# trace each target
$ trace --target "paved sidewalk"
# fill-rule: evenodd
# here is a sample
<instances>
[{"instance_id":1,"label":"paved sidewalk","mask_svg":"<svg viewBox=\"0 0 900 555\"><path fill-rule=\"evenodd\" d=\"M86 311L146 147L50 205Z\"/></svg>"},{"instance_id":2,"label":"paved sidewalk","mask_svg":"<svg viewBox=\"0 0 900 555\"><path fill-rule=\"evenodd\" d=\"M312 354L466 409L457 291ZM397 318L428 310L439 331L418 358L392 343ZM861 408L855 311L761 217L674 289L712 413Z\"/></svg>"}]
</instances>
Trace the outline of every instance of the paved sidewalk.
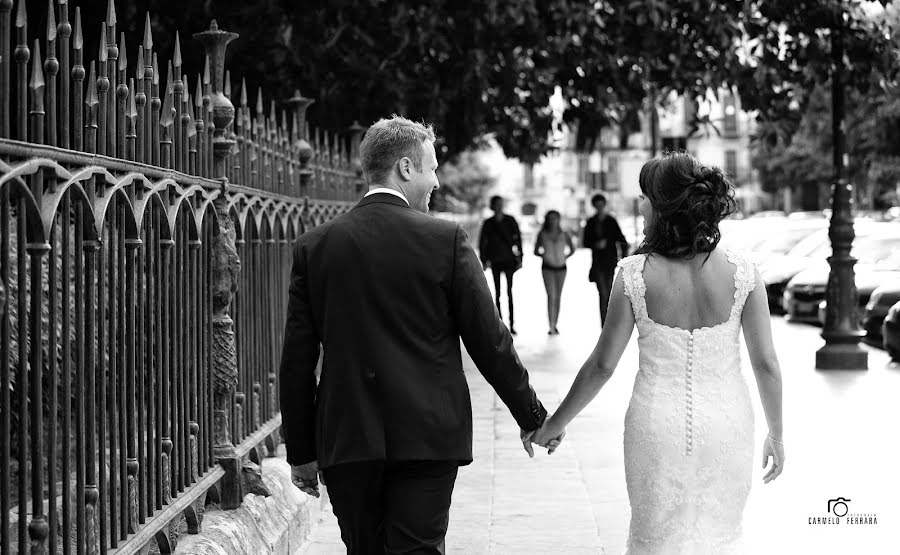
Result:
<instances>
[{"instance_id":1,"label":"paved sidewalk","mask_svg":"<svg viewBox=\"0 0 900 555\"><path fill-rule=\"evenodd\" d=\"M900 540L900 450L895 427L900 420L900 367L889 364L884 352L871 350L868 372L821 372L813 369L815 351L822 343L818 328L787 323L776 317L773 324L784 379L786 472L772 484L763 484L760 449L767 430L753 375L745 354L744 370L755 404L757 448L752 490L745 513L745 535L750 553L897 553ZM473 399L476 462L461 469L456 486L447 541L448 553L623 553L630 514L625 484L622 448L623 421L637 369L637 349L634 337L612 379L589 407L571 425L564 445L550 458L540 450L531 461L521 448L514 420L470 362L466 368ZM567 392L576 372L595 344L599 328L595 288L586 281L588 259L583 251L570 260L558 336L547 337L545 300L538 262L530 260L516 276L518 351L544 404L552 411ZM327 512L301 554L344 553L334 516ZM846 497L851 514L876 514L876 525L812 525L810 517L828 517L827 500Z\"/></svg>"}]
</instances>

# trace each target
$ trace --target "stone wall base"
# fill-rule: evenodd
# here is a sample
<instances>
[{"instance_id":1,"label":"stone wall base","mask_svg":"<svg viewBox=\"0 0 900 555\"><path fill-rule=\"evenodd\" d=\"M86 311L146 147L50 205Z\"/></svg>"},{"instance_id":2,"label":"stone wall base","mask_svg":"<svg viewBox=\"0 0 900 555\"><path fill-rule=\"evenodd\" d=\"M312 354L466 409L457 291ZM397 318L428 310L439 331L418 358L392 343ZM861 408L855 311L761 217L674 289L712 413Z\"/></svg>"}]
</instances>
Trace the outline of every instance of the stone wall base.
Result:
<instances>
[{"instance_id":1,"label":"stone wall base","mask_svg":"<svg viewBox=\"0 0 900 555\"><path fill-rule=\"evenodd\" d=\"M289 554L297 552L308 538L313 527L319 522L322 511L328 509L327 494L324 488L320 488L323 494L319 499L309 497L294 486L290 479L290 467L284 458L283 444L279 449L279 457L262 459L261 470L263 480L272 495L265 497L251 493L244 497L242 505L237 509L227 511L209 506L203 518L201 532L195 535L182 535L173 553L187 555L246 555Z\"/></svg>"}]
</instances>

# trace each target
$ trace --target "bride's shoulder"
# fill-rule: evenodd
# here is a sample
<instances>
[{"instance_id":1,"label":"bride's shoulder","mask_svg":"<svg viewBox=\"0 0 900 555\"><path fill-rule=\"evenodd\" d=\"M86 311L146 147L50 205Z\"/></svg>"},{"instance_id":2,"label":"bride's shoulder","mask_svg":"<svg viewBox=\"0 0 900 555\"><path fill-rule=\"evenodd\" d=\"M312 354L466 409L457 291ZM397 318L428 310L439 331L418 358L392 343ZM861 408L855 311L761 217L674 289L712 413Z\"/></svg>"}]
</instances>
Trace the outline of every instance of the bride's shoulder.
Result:
<instances>
[{"instance_id":1,"label":"bride's shoulder","mask_svg":"<svg viewBox=\"0 0 900 555\"><path fill-rule=\"evenodd\" d=\"M753 258L749 253L742 250L729 247L718 247L722 252L729 262L736 266L741 267L753 266Z\"/></svg>"},{"instance_id":2,"label":"bride's shoulder","mask_svg":"<svg viewBox=\"0 0 900 555\"><path fill-rule=\"evenodd\" d=\"M643 265L646 255L642 254L638 254L634 255L628 256L619 260L617 266L624 269L632 269L639 268Z\"/></svg>"}]
</instances>

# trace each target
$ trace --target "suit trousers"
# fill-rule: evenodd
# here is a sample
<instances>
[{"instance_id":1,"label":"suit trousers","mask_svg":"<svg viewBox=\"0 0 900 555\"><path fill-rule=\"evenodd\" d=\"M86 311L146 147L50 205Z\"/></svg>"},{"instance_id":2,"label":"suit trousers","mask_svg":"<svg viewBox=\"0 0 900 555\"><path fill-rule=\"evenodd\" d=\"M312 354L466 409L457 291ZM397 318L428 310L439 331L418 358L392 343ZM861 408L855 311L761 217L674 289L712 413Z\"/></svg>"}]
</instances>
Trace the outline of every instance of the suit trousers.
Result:
<instances>
[{"instance_id":1,"label":"suit trousers","mask_svg":"<svg viewBox=\"0 0 900 555\"><path fill-rule=\"evenodd\" d=\"M341 536L349 554L443 554L445 536L448 528L451 497L458 470L458 461L365 461L340 464L323 469L324 481L341 530Z\"/></svg>"},{"instance_id":2,"label":"suit trousers","mask_svg":"<svg viewBox=\"0 0 900 555\"><path fill-rule=\"evenodd\" d=\"M506 278L509 319L510 327L514 326L514 313L513 290L513 275L516 270L514 266L510 265L500 266L499 267L492 264L491 268L492 272L495 292L495 302L498 314L502 321L502 312L500 300L501 294L501 274L505 274Z\"/></svg>"}]
</instances>

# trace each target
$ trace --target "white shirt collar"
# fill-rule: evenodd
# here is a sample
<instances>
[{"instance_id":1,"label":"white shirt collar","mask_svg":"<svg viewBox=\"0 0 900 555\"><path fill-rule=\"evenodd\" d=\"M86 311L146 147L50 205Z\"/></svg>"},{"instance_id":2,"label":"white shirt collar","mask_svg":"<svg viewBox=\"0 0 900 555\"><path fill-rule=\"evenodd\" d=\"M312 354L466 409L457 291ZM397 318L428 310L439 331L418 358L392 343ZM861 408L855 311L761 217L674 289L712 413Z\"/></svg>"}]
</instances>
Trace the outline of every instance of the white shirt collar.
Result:
<instances>
[{"instance_id":1,"label":"white shirt collar","mask_svg":"<svg viewBox=\"0 0 900 555\"><path fill-rule=\"evenodd\" d=\"M364 198L374 194L381 193L385 193L393 195L398 197L405 201L409 206L410 204L407 198L400 192L394 189L383 187L379 187L374 189L369 190L364 196Z\"/></svg>"}]
</instances>

